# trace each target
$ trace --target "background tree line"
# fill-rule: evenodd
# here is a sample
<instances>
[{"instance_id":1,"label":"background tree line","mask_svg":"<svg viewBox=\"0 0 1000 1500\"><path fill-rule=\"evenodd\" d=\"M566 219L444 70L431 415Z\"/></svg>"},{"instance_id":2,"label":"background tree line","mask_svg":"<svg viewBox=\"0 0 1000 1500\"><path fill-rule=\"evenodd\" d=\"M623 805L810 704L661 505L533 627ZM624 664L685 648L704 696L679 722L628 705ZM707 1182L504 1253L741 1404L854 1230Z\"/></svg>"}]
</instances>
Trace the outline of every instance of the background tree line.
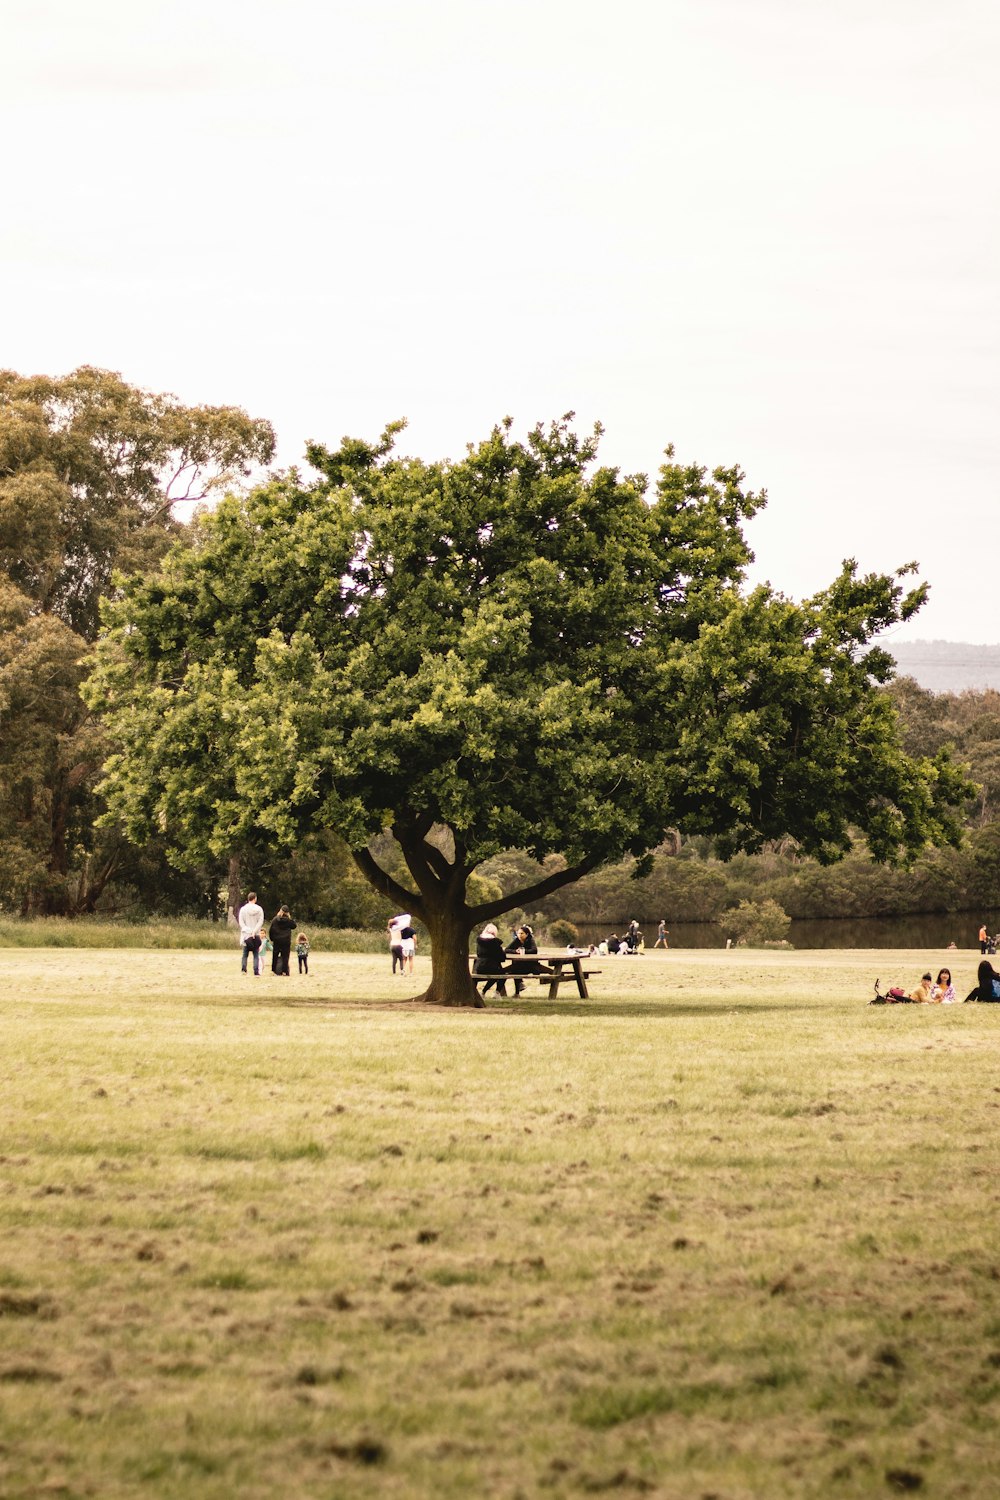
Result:
<instances>
[{"instance_id":1,"label":"background tree line","mask_svg":"<svg viewBox=\"0 0 1000 1500\"><path fill-rule=\"evenodd\" d=\"M671 921L710 922L742 900L773 899L794 919L873 917L995 908L1000 887L1000 692L992 690L933 693L922 688L911 678L899 678L885 688L900 716L905 748L911 754L930 754L951 745L956 760L967 767L978 793L967 809L962 845L928 850L907 867L892 868L871 860L862 845L835 865L823 865L801 853L793 839L779 840L757 854L738 853L727 859L711 839L671 837L656 851L650 873L636 880L634 864L628 862L596 872L546 901L547 917L619 925L633 916L648 924L666 913ZM484 869L504 883L512 856L504 856Z\"/></svg>"},{"instance_id":2,"label":"background tree line","mask_svg":"<svg viewBox=\"0 0 1000 1500\"><path fill-rule=\"evenodd\" d=\"M153 578L168 548L189 546L191 510L217 493L236 493L274 454L271 425L232 407L194 407L130 386L116 374L85 367L62 379L0 374L0 908L27 916L101 912L129 916L195 914L219 920L244 884L252 881L268 906L290 899L313 920L338 926L381 927L388 905L366 880L334 827L301 832L292 852L250 819L225 855L192 838L181 869L168 860L166 842L154 834L137 846L117 827L98 822L104 808L96 789L110 749L102 723L80 698L100 626L100 603L125 576ZM965 848L930 851L908 872L887 870L855 852L842 865L820 866L788 839L726 860L726 845L706 837L669 835L641 868L632 860L604 867L539 903L546 919L619 922L631 915L707 921L749 894L773 896L792 916L832 916L954 909L988 900L1000 863L1000 695L929 694L906 679L889 687L904 724L906 752L927 757L952 744L979 786ZM473 877L478 901L491 900L559 874L562 856L551 854L541 863L511 850L483 864ZM406 873L402 852L387 833L371 845L377 862L389 875ZM838 608L856 607L845 593ZM848 574L838 587L855 587Z\"/></svg>"}]
</instances>

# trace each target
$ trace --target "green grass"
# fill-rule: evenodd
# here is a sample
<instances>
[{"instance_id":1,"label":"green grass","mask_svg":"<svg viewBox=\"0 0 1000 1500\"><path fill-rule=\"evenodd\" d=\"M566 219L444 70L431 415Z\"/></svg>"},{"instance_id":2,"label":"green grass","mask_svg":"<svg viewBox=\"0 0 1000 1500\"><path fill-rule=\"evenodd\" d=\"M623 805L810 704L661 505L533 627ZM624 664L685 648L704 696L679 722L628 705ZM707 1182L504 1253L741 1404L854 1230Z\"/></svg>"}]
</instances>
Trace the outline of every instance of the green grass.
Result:
<instances>
[{"instance_id":1,"label":"green grass","mask_svg":"<svg viewBox=\"0 0 1000 1500\"><path fill-rule=\"evenodd\" d=\"M498 1000L484 1012L436 1011L408 999L429 971L421 957L415 983L390 976L388 955L317 952L307 980L241 977L235 945L222 952L7 949L0 992L0 1494L117 1497L510 1497L655 1494L671 1500L993 1494L1000 1451L1000 1159L1000 1007L867 1007L873 979L910 981L947 958L923 954L669 952L604 964L591 1001ZM961 993L973 985L978 953L950 954Z\"/></svg>"}]
</instances>

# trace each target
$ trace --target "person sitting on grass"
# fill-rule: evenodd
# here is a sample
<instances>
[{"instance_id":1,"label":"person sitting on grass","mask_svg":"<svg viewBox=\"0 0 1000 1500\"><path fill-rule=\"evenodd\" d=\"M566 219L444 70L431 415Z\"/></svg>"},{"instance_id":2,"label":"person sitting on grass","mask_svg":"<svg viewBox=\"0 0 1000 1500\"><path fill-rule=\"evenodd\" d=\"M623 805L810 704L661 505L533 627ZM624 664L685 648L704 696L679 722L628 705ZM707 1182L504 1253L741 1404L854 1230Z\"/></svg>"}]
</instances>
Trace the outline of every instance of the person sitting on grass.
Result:
<instances>
[{"instance_id":1,"label":"person sitting on grass","mask_svg":"<svg viewBox=\"0 0 1000 1500\"><path fill-rule=\"evenodd\" d=\"M950 970L942 967L939 972L932 991L932 999L934 1003L950 1004L957 1002L957 995L955 991Z\"/></svg>"},{"instance_id":2,"label":"person sitting on grass","mask_svg":"<svg viewBox=\"0 0 1000 1500\"><path fill-rule=\"evenodd\" d=\"M1000 1000L1000 976L988 960L983 958L978 968L977 986L966 996L965 1002L996 1003Z\"/></svg>"},{"instance_id":3,"label":"person sitting on grass","mask_svg":"<svg viewBox=\"0 0 1000 1500\"><path fill-rule=\"evenodd\" d=\"M933 978L930 972L925 972L919 984L909 996L910 1001L914 1003L932 1003Z\"/></svg>"}]
</instances>

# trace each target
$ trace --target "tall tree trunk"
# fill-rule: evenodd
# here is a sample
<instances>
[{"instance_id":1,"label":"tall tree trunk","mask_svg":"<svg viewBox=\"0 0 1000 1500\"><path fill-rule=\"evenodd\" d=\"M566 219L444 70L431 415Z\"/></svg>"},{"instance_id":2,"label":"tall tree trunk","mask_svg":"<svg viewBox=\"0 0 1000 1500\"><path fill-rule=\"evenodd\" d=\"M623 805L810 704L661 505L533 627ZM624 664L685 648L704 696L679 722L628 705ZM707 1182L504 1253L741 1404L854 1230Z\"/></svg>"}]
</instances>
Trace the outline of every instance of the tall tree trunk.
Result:
<instances>
[{"instance_id":1,"label":"tall tree trunk","mask_svg":"<svg viewBox=\"0 0 1000 1500\"><path fill-rule=\"evenodd\" d=\"M237 925L237 913L242 902L241 883L241 859L239 853L231 853L229 857L228 868L227 899L227 911L226 920L229 925Z\"/></svg>"}]
</instances>

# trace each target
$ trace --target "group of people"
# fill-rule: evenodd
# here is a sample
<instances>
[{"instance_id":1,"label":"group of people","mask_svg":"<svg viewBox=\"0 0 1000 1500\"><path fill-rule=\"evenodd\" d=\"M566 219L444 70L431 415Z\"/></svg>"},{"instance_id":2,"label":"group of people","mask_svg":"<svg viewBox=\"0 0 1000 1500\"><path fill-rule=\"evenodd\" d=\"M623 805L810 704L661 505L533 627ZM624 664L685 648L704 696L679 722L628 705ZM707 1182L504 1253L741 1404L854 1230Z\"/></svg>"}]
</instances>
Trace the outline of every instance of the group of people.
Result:
<instances>
[{"instance_id":1,"label":"group of people","mask_svg":"<svg viewBox=\"0 0 1000 1500\"><path fill-rule=\"evenodd\" d=\"M553 972L537 959L537 945L531 925L523 924L512 930L512 937L505 945L494 923L487 923L478 936L473 974L492 976L483 982L482 993L495 986L498 996L506 996L506 974L512 978L516 996L524 991L523 976L527 974L547 974Z\"/></svg>"},{"instance_id":2,"label":"group of people","mask_svg":"<svg viewBox=\"0 0 1000 1500\"><path fill-rule=\"evenodd\" d=\"M935 980L929 971L924 973L918 985L910 994L908 998L913 1003L944 1004L956 1003L958 999L952 980L951 971L942 967Z\"/></svg>"},{"instance_id":3,"label":"group of people","mask_svg":"<svg viewBox=\"0 0 1000 1500\"><path fill-rule=\"evenodd\" d=\"M645 937L636 919L631 919L623 938L614 933L598 945L597 950L601 955L610 955L625 956L645 953ZM664 919L659 921L654 947L667 949L669 932Z\"/></svg>"},{"instance_id":4,"label":"group of people","mask_svg":"<svg viewBox=\"0 0 1000 1500\"><path fill-rule=\"evenodd\" d=\"M389 948L392 960L392 974L400 973L413 975L417 939L410 914L404 913L391 918L387 923L387 929Z\"/></svg>"},{"instance_id":5,"label":"group of people","mask_svg":"<svg viewBox=\"0 0 1000 1500\"><path fill-rule=\"evenodd\" d=\"M298 929L287 905L282 904L269 926L264 926L264 912L257 900L256 892L251 891L237 914L242 957L241 970L245 975L248 971L248 963L252 958L252 971L255 976L263 975L267 953L271 953L271 974L290 977L290 959L293 933ZM299 974L308 974L309 939L305 933L300 932L295 945Z\"/></svg>"},{"instance_id":6,"label":"group of people","mask_svg":"<svg viewBox=\"0 0 1000 1500\"><path fill-rule=\"evenodd\" d=\"M940 969L935 980L929 970L925 972L916 988L908 993L899 988L890 989L884 997L875 992L878 1003L954 1004L960 1001L952 980L951 970L945 967ZM976 985L965 998L964 1002L1000 1003L1000 975L986 958L979 963Z\"/></svg>"}]
</instances>

